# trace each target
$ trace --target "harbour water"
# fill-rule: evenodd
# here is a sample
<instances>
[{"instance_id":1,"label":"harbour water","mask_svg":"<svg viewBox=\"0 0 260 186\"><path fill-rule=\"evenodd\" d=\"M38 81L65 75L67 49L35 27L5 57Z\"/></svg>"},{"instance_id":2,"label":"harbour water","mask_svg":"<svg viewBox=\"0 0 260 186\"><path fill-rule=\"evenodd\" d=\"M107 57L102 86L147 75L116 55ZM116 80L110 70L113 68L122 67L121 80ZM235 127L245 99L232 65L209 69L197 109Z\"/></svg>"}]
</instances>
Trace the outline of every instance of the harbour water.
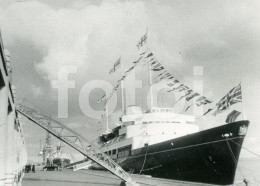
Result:
<instances>
[{"instance_id":1,"label":"harbour water","mask_svg":"<svg viewBox=\"0 0 260 186\"><path fill-rule=\"evenodd\" d=\"M55 171L43 171L38 169L35 173L30 173L26 174L21 186L72 186L70 185L77 186L116 186L120 185L120 180L116 177L107 172L103 171L83 170L75 172L71 170ZM243 183L243 179L245 178L250 181L250 186L260 186L260 176L259 178L260 172L259 168L260 166L260 159L240 159L239 162L235 180L235 186L245 186L245 183ZM148 176L140 175L133 175L133 177L141 186L145 185L160 186L174 186L207 185L207 184L184 182L168 180L155 178L152 178Z\"/></svg>"},{"instance_id":2,"label":"harbour water","mask_svg":"<svg viewBox=\"0 0 260 186\"><path fill-rule=\"evenodd\" d=\"M236 172L235 182L237 186L244 186L243 179L245 178L249 181L252 186L260 186L260 158L256 158L252 159L240 159L238 164L238 168Z\"/></svg>"}]
</instances>

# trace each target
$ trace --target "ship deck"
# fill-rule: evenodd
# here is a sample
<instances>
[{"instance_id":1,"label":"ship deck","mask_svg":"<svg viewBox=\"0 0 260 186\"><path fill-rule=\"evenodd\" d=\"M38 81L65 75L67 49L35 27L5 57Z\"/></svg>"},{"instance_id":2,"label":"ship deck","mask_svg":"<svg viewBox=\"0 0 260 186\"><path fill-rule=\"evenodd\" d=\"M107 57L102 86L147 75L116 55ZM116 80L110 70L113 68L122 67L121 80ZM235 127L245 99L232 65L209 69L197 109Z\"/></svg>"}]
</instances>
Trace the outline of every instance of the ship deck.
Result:
<instances>
[{"instance_id":1,"label":"ship deck","mask_svg":"<svg viewBox=\"0 0 260 186\"><path fill-rule=\"evenodd\" d=\"M121 180L115 176L106 171L86 170L82 170L74 172L68 169L61 171L43 171L36 168L36 173L26 173L24 178L22 182L22 186L36 186L34 185L41 186L81 186L85 185L90 186L120 186ZM172 180L161 179L157 178L153 178L149 176L139 175L132 175L133 179L142 186L209 186L210 184L195 183L187 182ZM235 185L239 186L245 185L241 183Z\"/></svg>"}]
</instances>

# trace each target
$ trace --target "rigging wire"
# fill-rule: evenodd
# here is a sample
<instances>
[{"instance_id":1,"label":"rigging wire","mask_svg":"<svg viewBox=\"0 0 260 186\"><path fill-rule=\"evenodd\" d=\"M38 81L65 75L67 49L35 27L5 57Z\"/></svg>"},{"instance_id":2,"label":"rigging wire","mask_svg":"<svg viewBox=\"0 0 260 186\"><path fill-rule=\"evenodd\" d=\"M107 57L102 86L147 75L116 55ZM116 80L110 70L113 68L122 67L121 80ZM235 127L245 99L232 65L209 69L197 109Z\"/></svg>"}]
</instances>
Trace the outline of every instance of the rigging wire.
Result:
<instances>
[{"instance_id":1,"label":"rigging wire","mask_svg":"<svg viewBox=\"0 0 260 186\"><path fill-rule=\"evenodd\" d=\"M139 173L140 175L143 170L146 160L148 148L148 146L147 146L144 160L142 167L140 170L140 171Z\"/></svg>"}]
</instances>

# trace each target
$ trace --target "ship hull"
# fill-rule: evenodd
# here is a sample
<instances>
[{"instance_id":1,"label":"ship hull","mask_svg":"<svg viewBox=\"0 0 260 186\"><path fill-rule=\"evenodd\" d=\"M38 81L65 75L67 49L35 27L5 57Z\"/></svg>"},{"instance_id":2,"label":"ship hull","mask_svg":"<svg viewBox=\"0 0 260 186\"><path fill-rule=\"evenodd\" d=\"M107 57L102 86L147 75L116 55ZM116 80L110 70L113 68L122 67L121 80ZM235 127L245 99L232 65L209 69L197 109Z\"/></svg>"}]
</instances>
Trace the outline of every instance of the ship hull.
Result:
<instances>
[{"instance_id":1,"label":"ship hull","mask_svg":"<svg viewBox=\"0 0 260 186\"><path fill-rule=\"evenodd\" d=\"M55 164L60 167L63 167L69 164L70 164L70 159L64 158L56 158L53 160L53 164Z\"/></svg>"},{"instance_id":2,"label":"ship hull","mask_svg":"<svg viewBox=\"0 0 260 186\"><path fill-rule=\"evenodd\" d=\"M244 129L248 127L249 123L248 121L239 121L196 133L163 142L158 144L152 145L131 151L131 153L128 157L115 159L125 170L137 174L143 174L150 175L154 177L205 183L224 185L230 185L234 183L235 174L238 160L241 148L245 135L246 131L245 130L241 132L241 128Z\"/></svg>"}]
</instances>

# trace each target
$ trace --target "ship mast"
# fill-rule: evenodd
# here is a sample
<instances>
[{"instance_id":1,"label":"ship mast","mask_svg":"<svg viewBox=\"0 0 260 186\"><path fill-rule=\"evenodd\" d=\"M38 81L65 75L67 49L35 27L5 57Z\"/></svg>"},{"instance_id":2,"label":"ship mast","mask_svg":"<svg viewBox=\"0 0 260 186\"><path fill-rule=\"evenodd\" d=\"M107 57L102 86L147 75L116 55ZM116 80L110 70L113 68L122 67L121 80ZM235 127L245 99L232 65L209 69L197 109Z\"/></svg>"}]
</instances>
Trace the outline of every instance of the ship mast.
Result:
<instances>
[{"instance_id":1,"label":"ship mast","mask_svg":"<svg viewBox=\"0 0 260 186\"><path fill-rule=\"evenodd\" d=\"M47 164L47 157L49 157L51 155L52 151L51 136L49 132L47 131L45 142L45 144L43 150L43 163L46 164ZM48 127L49 129L50 127L50 122L49 120Z\"/></svg>"},{"instance_id":2,"label":"ship mast","mask_svg":"<svg viewBox=\"0 0 260 186\"><path fill-rule=\"evenodd\" d=\"M40 149L38 155L38 165L40 162L39 161L39 157L43 155L42 149L43 151L42 147L41 140L40 138Z\"/></svg>"},{"instance_id":3,"label":"ship mast","mask_svg":"<svg viewBox=\"0 0 260 186\"><path fill-rule=\"evenodd\" d=\"M106 130L107 134L109 131L109 127L108 114L108 105L107 107L108 103L107 101L105 108L106 122Z\"/></svg>"},{"instance_id":4,"label":"ship mast","mask_svg":"<svg viewBox=\"0 0 260 186\"><path fill-rule=\"evenodd\" d=\"M125 109L123 108L125 108L124 99L124 78L121 82L121 87L120 85L121 89L121 97L122 101L121 99L122 104L122 108L123 114L125 113ZM122 69L122 64L121 55L120 58L120 70L121 78L123 76Z\"/></svg>"},{"instance_id":5,"label":"ship mast","mask_svg":"<svg viewBox=\"0 0 260 186\"><path fill-rule=\"evenodd\" d=\"M152 80L152 76L151 63L149 63L150 61L150 57L147 58L148 62L148 66L149 76L150 92L150 96L151 108L153 107L153 92L152 87L153 83ZM149 49L148 42L148 26L146 32L147 37L146 42L146 47L147 47L146 49L147 53Z\"/></svg>"},{"instance_id":6,"label":"ship mast","mask_svg":"<svg viewBox=\"0 0 260 186\"><path fill-rule=\"evenodd\" d=\"M110 132L109 127L109 121L108 108L108 101L109 101L107 97L107 93L106 96L106 100L107 100L105 104L105 113L106 125L106 129L105 133L109 133Z\"/></svg>"}]
</instances>

